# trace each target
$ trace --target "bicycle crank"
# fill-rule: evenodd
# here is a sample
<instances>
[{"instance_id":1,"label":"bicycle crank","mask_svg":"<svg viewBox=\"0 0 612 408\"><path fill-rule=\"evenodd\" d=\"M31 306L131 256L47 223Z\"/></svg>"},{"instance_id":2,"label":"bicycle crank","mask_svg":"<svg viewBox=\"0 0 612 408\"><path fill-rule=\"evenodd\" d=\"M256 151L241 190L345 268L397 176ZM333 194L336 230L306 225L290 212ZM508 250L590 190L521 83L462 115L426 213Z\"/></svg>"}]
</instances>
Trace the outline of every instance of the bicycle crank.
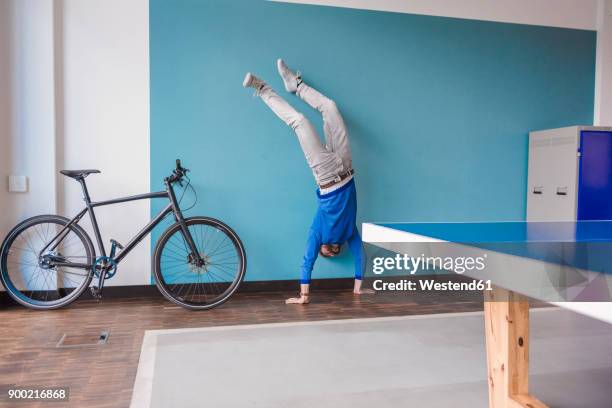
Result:
<instances>
[{"instance_id":1,"label":"bicycle crank","mask_svg":"<svg viewBox=\"0 0 612 408\"><path fill-rule=\"evenodd\" d=\"M113 277L116 273L117 265L114 259L110 257L98 257L94 263L92 268L93 268L94 277L99 278L100 274L99 270L100 271L104 271L105 275L104 276L105 279L109 279Z\"/></svg>"}]
</instances>

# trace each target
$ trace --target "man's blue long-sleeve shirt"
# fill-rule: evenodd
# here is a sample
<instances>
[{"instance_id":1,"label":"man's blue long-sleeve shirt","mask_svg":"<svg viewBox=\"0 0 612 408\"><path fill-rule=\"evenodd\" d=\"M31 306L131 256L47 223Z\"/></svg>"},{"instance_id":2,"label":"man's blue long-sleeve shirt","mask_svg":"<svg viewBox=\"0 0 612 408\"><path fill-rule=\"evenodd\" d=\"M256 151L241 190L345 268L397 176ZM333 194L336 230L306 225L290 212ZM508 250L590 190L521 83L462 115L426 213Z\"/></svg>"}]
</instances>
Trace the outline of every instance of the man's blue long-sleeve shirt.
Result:
<instances>
[{"instance_id":1,"label":"man's blue long-sleeve shirt","mask_svg":"<svg viewBox=\"0 0 612 408\"><path fill-rule=\"evenodd\" d=\"M323 195L317 189L318 208L309 231L307 245L301 269L302 270L301 283L310 283L311 274L322 244L342 244L347 241L354 260L356 279L362 279L365 266L365 256L361 239L356 224L356 213L357 205L355 184L352 180L345 185L334 191Z\"/></svg>"}]
</instances>

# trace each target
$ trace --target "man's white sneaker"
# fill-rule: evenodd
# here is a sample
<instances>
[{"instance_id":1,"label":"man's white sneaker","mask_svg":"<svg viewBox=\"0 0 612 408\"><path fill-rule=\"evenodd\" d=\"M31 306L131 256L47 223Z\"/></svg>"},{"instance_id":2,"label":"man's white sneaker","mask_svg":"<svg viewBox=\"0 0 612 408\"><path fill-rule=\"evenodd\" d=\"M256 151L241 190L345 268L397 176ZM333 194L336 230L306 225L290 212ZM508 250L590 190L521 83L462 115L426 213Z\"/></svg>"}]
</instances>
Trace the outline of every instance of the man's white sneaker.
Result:
<instances>
[{"instance_id":1,"label":"man's white sneaker","mask_svg":"<svg viewBox=\"0 0 612 408\"><path fill-rule=\"evenodd\" d=\"M243 81L243 87L247 88L250 87L255 89L257 93L261 91L266 85L266 83L262 80L249 72L245 75L245 77Z\"/></svg>"},{"instance_id":2,"label":"man's white sneaker","mask_svg":"<svg viewBox=\"0 0 612 408\"><path fill-rule=\"evenodd\" d=\"M284 83L285 88L287 92L294 93L296 92L299 85L302 81L301 77L299 72L295 73L291 71L282 59L277 59L277 65L278 71Z\"/></svg>"}]
</instances>

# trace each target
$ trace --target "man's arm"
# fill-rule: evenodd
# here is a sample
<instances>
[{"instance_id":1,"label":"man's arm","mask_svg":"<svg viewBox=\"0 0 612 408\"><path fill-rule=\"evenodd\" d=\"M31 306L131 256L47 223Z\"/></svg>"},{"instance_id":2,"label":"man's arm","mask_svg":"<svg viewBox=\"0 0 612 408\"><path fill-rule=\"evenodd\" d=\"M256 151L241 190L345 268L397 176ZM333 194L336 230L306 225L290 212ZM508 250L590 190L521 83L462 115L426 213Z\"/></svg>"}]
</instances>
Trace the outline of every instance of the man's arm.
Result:
<instances>
[{"instance_id":1,"label":"man's arm","mask_svg":"<svg viewBox=\"0 0 612 408\"><path fill-rule=\"evenodd\" d=\"M300 284L309 284L311 279L311 274L321 246L321 236L319 231L314 222L309 231L307 243L305 252L301 269L302 274Z\"/></svg>"},{"instance_id":2,"label":"man's arm","mask_svg":"<svg viewBox=\"0 0 612 408\"><path fill-rule=\"evenodd\" d=\"M353 234L351 236L348 241L349 247L351 252L354 259L355 275L355 279L362 280L365 271L365 267L366 259L362 241L358 231L357 226L354 226Z\"/></svg>"}]
</instances>

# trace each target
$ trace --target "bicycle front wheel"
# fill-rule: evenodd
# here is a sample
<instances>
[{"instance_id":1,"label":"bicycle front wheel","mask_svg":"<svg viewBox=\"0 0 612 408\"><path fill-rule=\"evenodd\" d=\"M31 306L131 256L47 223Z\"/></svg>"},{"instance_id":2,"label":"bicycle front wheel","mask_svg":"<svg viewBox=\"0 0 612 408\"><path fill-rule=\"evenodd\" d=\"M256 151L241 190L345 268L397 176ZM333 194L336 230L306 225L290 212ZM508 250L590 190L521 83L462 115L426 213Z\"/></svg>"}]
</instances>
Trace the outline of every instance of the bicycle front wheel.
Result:
<instances>
[{"instance_id":1,"label":"bicycle front wheel","mask_svg":"<svg viewBox=\"0 0 612 408\"><path fill-rule=\"evenodd\" d=\"M169 300L178 305L188 309L199 310L211 309L225 302L238 288L244 277L246 269L246 254L240 238L229 226L218 220L207 217L194 217L184 219L204 265L197 265L179 224L174 224L165 231L156 246L154 256L154 276L158 289Z\"/></svg>"}]
</instances>

